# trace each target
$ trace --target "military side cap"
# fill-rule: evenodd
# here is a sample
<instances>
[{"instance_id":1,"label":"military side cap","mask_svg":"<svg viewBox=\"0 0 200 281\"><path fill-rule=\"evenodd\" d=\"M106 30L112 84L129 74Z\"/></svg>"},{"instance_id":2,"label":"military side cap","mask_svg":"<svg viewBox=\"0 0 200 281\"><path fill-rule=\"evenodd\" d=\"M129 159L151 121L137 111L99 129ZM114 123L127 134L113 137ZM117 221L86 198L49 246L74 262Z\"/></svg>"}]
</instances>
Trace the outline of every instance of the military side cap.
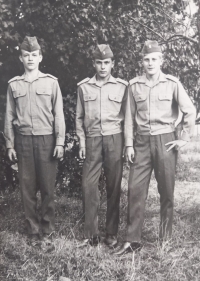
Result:
<instances>
[{"instance_id":1,"label":"military side cap","mask_svg":"<svg viewBox=\"0 0 200 281\"><path fill-rule=\"evenodd\" d=\"M40 45L39 45L36 37L30 37L26 36L20 47L21 50L26 50L24 51L32 52L38 50L42 49L41 48Z\"/></svg>"},{"instance_id":2,"label":"military side cap","mask_svg":"<svg viewBox=\"0 0 200 281\"><path fill-rule=\"evenodd\" d=\"M147 40L144 44L142 51L143 54L147 54L155 52L160 52L162 53L161 47L159 46L157 41Z\"/></svg>"},{"instance_id":3,"label":"military side cap","mask_svg":"<svg viewBox=\"0 0 200 281\"><path fill-rule=\"evenodd\" d=\"M94 59L98 59L103 60L109 58L113 58L113 54L112 50L111 50L109 45L103 44L99 44L101 45L97 45L97 47L93 53L93 55Z\"/></svg>"}]
</instances>

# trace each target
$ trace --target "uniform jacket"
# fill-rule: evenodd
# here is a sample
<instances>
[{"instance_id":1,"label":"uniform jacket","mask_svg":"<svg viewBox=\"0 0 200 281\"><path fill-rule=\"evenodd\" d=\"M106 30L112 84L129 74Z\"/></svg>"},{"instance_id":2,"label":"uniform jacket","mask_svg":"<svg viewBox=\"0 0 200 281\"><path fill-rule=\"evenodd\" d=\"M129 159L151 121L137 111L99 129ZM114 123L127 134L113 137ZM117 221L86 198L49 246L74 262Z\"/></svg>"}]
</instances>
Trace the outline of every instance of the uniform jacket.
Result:
<instances>
[{"instance_id":1,"label":"uniform jacket","mask_svg":"<svg viewBox=\"0 0 200 281\"><path fill-rule=\"evenodd\" d=\"M133 146L134 132L143 135L155 135L169 133L175 131L175 123L178 117L179 108L183 115L183 124L182 122L183 129L181 139L189 141L194 128L196 112L194 107L189 97L178 79L170 75L166 75L161 72L159 78L153 86L150 86L149 81L145 76L139 76L129 81L128 94L126 106L125 123L125 142L126 146Z\"/></svg>"},{"instance_id":2,"label":"uniform jacket","mask_svg":"<svg viewBox=\"0 0 200 281\"><path fill-rule=\"evenodd\" d=\"M6 139L6 144L7 148L14 148L14 137L15 133L26 135L45 135L54 134L56 138L56 145L64 145L65 133L65 123L64 119L62 95L56 78L52 75L39 72L37 77L34 81L30 82L26 79L25 75L15 77L8 82L7 99L4 134Z\"/></svg>"},{"instance_id":3,"label":"uniform jacket","mask_svg":"<svg viewBox=\"0 0 200 281\"><path fill-rule=\"evenodd\" d=\"M124 120L126 95L126 90L128 83L120 78L115 78L111 75L109 79L104 85L100 87L97 85L96 76L85 79L78 84L77 96L76 121L76 131L81 147L85 147L85 141L86 137L91 137L105 135L109 135L116 134L122 132L122 124Z\"/></svg>"}]
</instances>

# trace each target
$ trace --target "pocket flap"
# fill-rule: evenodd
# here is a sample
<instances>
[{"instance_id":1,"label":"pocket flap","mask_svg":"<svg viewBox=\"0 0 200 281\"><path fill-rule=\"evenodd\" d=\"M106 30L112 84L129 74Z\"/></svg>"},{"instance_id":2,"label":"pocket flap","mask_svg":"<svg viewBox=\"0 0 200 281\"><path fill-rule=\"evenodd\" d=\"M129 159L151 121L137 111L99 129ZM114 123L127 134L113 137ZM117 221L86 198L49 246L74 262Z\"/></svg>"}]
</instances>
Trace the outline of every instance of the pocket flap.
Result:
<instances>
[{"instance_id":1,"label":"pocket flap","mask_svg":"<svg viewBox=\"0 0 200 281\"><path fill-rule=\"evenodd\" d=\"M143 101L147 99L147 96L143 94L144 95L135 95L134 97L136 102L138 102Z\"/></svg>"},{"instance_id":2,"label":"pocket flap","mask_svg":"<svg viewBox=\"0 0 200 281\"><path fill-rule=\"evenodd\" d=\"M123 96L123 94L121 94L109 93L109 99L116 102L122 102Z\"/></svg>"},{"instance_id":3,"label":"pocket flap","mask_svg":"<svg viewBox=\"0 0 200 281\"><path fill-rule=\"evenodd\" d=\"M46 95L50 96L51 94L51 88L47 89L48 88L38 88L37 90L37 94L40 95Z\"/></svg>"},{"instance_id":4,"label":"pocket flap","mask_svg":"<svg viewBox=\"0 0 200 281\"><path fill-rule=\"evenodd\" d=\"M172 95L170 95L166 93L167 94L161 93L163 94L159 94L159 100L172 100Z\"/></svg>"},{"instance_id":5,"label":"pocket flap","mask_svg":"<svg viewBox=\"0 0 200 281\"><path fill-rule=\"evenodd\" d=\"M97 96L97 94L86 94L83 96L85 102L86 101L91 101L96 100Z\"/></svg>"},{"instance_id":6,"label":"pocket flap","mask_svg":"<svg viewBox=\"0 0 200 281\"><path fill-rule=\"evenodd\" d=\"M24 92L18 90L14 90L16 91L13 91L13 97L15 98L22 97L26 95L26 94L25 90Z\"/></svg>"}]
</instances>

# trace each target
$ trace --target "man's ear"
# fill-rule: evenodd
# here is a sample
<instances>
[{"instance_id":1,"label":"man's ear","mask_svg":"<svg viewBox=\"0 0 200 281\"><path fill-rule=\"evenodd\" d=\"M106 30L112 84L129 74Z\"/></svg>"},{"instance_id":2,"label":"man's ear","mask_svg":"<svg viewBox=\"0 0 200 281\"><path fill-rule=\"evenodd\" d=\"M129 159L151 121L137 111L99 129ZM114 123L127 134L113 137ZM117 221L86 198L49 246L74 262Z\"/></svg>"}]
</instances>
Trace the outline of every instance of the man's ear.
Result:
<instances>
[{"instance_id":1,"label":"man's ear","mask_svg":"<svg viewBox=\"0 0 200 281\"><path fill-rule=\"evenodd\" d=\"M39 62L41 62L43 58L43 56L41 54L40 57Z\"/></svg>"},{"instance_id":2,"label":"man's ear","mask_svg":"<svg viewBox=\"0 0 200 281\"><path fill-rule=\"evenodd\" d=\"M95 60L92 60L92 64L94 68L95 66Z\"/></svg>"},{"instance_id":3,"label":"man's ear","mask_svg":"<svg viewBox=\"0 0 200 281\"><path fill-rule=\"evenodd\" d=\"M112 60L112 68L114 68L115 62L115 60Z\"/></svg>"}]
</instances>

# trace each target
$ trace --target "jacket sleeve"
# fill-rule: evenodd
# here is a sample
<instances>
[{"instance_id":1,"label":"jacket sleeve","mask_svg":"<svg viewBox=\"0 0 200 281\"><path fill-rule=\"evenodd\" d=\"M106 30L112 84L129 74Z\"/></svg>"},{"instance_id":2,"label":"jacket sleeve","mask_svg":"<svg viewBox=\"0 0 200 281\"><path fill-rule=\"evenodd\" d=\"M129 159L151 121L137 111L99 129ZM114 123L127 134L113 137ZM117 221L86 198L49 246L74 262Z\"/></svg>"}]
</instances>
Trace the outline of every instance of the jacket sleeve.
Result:
<instances>
[{"instance_id":1,"label":"jacket sleeve","mask_svg":"<svg viewBox=\"0 0 200 281\"><path fill-rule=\"evenodd\" d=\"M6 144L6 148L14 148L14 138L15 138L13 121L17 118L15 100L14 102L14 97L13 97L11 85L9 84L7 92L7 98L6 109L5 118L4 129L4 133Z\"/></svg>"},{"instance_id":2,"label":"jacket sleeve","mask_svg":"<svg viewBox=\"0 0 200 281\"><path fill-rule=\"evenodd\" d=\"M133 146L134 136L135 122L136 106L133 96L132 90L132 86L129 85L128 88L127 92L127 96L125 109L125 113L124 130L125 142L125 146Z\"/></svg>"},{"instance_id":3,"label":"jacket sleeve","mask_svg":"<svg viewBox=\"0 0 200 281\"><path fill-rule=\"evenodd\" d=\"M65 122L63 108L63 101L61 91L59 85L57 81L54 81L53 86L53 102L52 100L53 106L54 125L54 132L56 139L56 145L62 145L63 147L65 140Z\"/></svg>"},{"instance_id":4,"label":"jacket sleeve","mask_svg":"<svg viewBox=\"0 0 200 281\"><path fill-rule=\"evenodd\" d=\"M194 106L188 95L180 82L177 82L176 87L175 98L179 106L180 110L183 114L182 123L182 131L180 139L187 141L189 141L193 134L194 130L196 115L196 111Z\"/></svg>"},{"instance_id":5,"label":"jacket sleeve","mask_svg":"<svg viewBox=\"0 0 200 281\"><path fill-rule=\"evenodd\" d=\"M81 87L79 86L77 90L77 98L76 115L76 133L78 137L79 141L79 146L81 147L85 147L85 143L86 139L84 127L84 118L85 114L84 107L83 95Z\"/></svg>"}]
</instances>

